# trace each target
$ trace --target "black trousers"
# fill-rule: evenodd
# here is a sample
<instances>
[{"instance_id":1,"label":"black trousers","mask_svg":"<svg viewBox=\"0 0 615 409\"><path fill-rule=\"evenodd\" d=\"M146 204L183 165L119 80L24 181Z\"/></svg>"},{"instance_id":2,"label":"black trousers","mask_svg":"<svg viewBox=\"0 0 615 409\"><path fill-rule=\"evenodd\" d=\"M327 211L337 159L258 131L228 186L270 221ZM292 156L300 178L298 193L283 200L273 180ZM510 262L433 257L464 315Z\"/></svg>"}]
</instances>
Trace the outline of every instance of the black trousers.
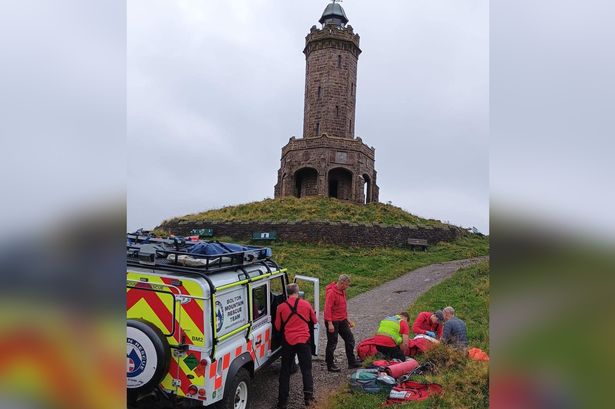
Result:
<instances>
[{"instance_id":1,"label":"black trousers","mask_svg":"<svg viewBox=\"0 0 615 409\"><path fill-rule=\"evenodd\" d=\"M399 346L391 347L389 347L378 345L377 344L376 348L378 351L384 355L386 359L398 359L402 361L403 361L407 360L404 354Z\"/></svg>"},{"instance_id":2,"label":"black trousers","mask_svg":"<svg viewBox=\"0 0 615 409\"><path fill-rule=\"evenodd\" d=\"M327 332L327 341L325 359L328 366L334 365L334 352L337 346L338 338L338 334L341 336L345 344L345 350L349 365L357 360L354 355L355 340L347 320L342 321L332 321L334 328L334 332L329 332L328 327L329 321L325 321L325 329Z\"/></svg>"},{"instance_id":3,"label":"black trousers","mask_svg":"<svg viewBox=\"0 0 615 409\"><path fill-rule=\"evenodd\" d=\"M313 399L314 391L312 372L312 362L311 347L310 343L306 343L293 345L289 345L284 341L282 346L281 357L281 368L279 378L279 388L278 405L285 405L288 403L289 389L289 385L291 373L291 368L294 362L296 354L299 361L299 366L302 374L304 395L305 400Z\"/></svg>"}]
</instances>

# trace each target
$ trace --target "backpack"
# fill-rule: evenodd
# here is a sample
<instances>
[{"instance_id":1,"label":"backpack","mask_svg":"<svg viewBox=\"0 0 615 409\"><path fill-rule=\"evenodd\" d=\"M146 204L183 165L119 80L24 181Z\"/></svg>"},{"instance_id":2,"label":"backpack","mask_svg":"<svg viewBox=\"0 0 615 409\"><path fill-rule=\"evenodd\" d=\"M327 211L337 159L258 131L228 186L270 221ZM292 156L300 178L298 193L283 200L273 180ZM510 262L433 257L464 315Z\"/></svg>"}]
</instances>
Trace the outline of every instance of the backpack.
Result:
<instances>
[{"instance_id":1,"label":"backpack","mask_svg":"<svg viewBox=\"0 0 615 409\"><path fill-rule=\"evenodd\" d=\"M359 369L352 373L349 379L350 389L355 392L377 393L384 392L389 393L394 385L385 382L379 378L380 371L377 369Z\"/></svg>"}]
</instances>

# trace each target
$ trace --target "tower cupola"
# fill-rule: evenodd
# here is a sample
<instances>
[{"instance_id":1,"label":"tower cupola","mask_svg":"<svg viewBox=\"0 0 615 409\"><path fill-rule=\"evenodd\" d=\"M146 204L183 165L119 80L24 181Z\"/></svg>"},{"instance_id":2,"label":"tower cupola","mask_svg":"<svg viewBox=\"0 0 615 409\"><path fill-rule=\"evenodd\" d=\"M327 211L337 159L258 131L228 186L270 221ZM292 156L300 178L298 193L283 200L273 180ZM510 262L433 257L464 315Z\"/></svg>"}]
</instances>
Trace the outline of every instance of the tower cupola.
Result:
<instances>
[{"instance_id":1,"label":"tower cupola","mask_svg":"<svg viewBox=\"0 0 615 409\"><path fill-rule=\"evenodd\" d=\"M333 2L327 5L319 21L323 26L328 24L332 24L343 27L348 23L348 19L342 7L339 3L334 0Z\"/></svg>"}]
</instances>

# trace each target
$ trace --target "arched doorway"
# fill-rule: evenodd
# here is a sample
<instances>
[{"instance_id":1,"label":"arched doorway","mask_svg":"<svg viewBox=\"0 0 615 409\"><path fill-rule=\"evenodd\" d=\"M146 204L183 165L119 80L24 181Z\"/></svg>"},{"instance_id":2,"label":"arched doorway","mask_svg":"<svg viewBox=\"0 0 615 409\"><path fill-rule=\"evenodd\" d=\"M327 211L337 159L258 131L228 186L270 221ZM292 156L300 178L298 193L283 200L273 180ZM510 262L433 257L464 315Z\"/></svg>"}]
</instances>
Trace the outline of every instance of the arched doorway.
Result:
<instances>
[{"instance_id":1,"label":"arched doorway","mask_svg":"<svg viewBox=\"0 0 615 409\"><path fill-rule=\"evenodd\" d=\"M365 202L366 204L371 202L371 181L370 177L366 174L362 175L364 182L364 187L363 185Z\"/></svg>"},{"instance_id":2,"label":"arched doorway","mask_svg":"<svg viewBox=\"0 0 615 409\"><path fill-rule=\"evenodd\" d=\"M344 168L334 168L329 171L328 176L328 196L344 200L351 200L352 196L352 187L353 173Z\"/></svg>"},{"instance_id":3,"label":"arched doorway","mask_svg":"<svg viewBox=\"0 0 615 409\"><path fill-rule=\"evenodd\" d=\"M312 196L317 194L317 188L318 172L313 168L301 168L295 172L294 177L295 183L294 196L299 198L307 196Z\"/></svg>"}]
</instances>

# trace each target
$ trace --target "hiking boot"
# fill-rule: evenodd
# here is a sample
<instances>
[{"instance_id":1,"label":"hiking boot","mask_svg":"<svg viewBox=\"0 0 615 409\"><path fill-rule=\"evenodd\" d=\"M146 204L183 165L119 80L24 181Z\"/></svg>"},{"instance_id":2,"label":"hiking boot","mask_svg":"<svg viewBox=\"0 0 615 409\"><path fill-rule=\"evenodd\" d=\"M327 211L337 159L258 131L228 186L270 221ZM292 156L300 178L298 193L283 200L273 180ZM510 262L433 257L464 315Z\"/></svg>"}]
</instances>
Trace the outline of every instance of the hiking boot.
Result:
<instances>
[{"instance_id":1,"label":"hiking boot","mask_svg":"<svg viewBox=\"0 0 615 409\"><path fill-rule=\"evenodd\" d=\"M349 369L354 369L362 367L362 364L360 362L354 361L349 363L348 366Z\"/></svg>"},{"instance_id":2,"label":"hiking boot","mask_svg":"<svg viewBox=\"0 0 615 409\"><path fill-rule=\"evenodd\" d=\"M305 392L304 394L304 398L305 406L308 407L309 407L314 404L314 397L312 392Z\"/></svg>"},{"instance_id":3,"label":"hiking boot","mask_svg":"<svg viewBox=\"0 0 615 409\"><path fill-rule=\"evenodd\" d=\"M341 372L341 369L335 364L331 364L330 366L329 364L327 368L329 372Z\"/></svg>"}]
</instances>

